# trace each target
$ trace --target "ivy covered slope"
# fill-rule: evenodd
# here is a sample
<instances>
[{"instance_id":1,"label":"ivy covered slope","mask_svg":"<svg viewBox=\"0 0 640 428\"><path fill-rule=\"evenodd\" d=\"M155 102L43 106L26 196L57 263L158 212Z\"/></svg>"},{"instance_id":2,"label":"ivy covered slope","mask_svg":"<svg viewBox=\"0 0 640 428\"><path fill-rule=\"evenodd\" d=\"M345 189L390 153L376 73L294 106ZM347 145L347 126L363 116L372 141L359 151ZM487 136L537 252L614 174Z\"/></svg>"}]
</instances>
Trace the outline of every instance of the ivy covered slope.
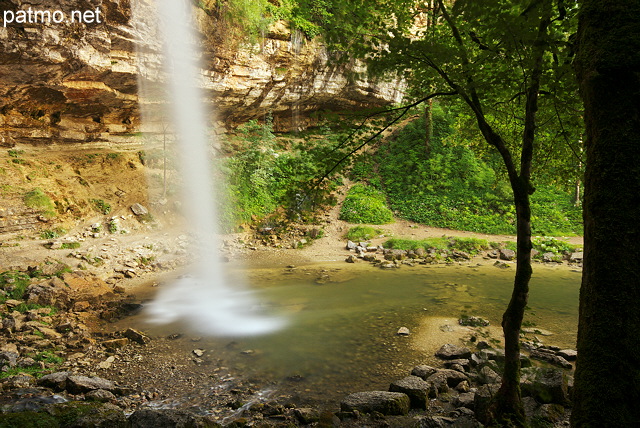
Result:
<instances>
[{"instance_id":1,"label":"ivy covered slope","mask_svg":"<svg viewBox=\"0 0 640 428\"><path fill-rule=\"evenodd\" d=\"M465 128L466 118L451 108L435 105L433 109L433 130L427 146L425 117L421 117L410 123L390 138L377 145L374 150L359 155L350 171L351 178L360 182L358 189L365 185L372 189L367 192L373 193L375 189L385 195L389 205L396 215L402 218L432 226L494 234L515 234L515 212L512 195L506 174L495 154L487 151L477 150L476 137ZM532 198L532 226L534 235L565 236L582 234L581 212L580 203L576 203L574 194L578 176L559 168L557 173L539 174L536 181L537 186ZM384 222L353 221L362 223L383 224Z\"/></svg>"}]
</instances>

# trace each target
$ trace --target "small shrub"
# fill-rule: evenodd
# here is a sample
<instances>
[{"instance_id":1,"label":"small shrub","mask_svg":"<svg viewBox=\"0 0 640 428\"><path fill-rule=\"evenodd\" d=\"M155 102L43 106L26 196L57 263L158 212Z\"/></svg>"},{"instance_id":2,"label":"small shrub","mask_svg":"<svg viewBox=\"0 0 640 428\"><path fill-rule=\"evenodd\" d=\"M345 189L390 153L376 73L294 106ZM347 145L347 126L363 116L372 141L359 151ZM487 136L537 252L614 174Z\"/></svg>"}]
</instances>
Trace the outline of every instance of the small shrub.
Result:
<instances>
[{"instance_id":1,"label":"small shrub","mask_svg":"<svg viewBox=\"0 0 640 428\"><path fill-rule=\"evenodd\" d=\"M119 225L117 220L116 219L112 219L108 221L107 226L108 231L112 234L117 232L119 228Z\"/></svg>"},{"instance_id":2,"label":"small shrub","mask_svg":"<svg viewBox=\"0 0 640 428\"><path fill-rule=\"evenodd\" d=\"M384 194L373 188L360 184L356 184L350 189L344 202L340 214L340 219L352 223L379 224L387 224L393 222L393 214L386 205L386 200Z\"/></svg>"},{"instance_id":3,"label":"small shrub","mask_svg":"<svg viewBox=\"0 0 640 428\"><path fill-rule=\"evenodd\" d=\"M349 229L345 236L346 239L353 241L365 241L373 238L381 234L383 231L379 229L374 228L370 226L356 226Z\"/></svg>"},{"instance_id":4,"label":"small shrub","mask_svg":"<svg viewBox=\"0 0 640 428\"><path fill-rule=\"evenodd\" d=\"M549 252L559 255L568 252L574 252L577 247L573 245L568 243L552 237L533 237L532 240L533 248L537 250L542 254Z\"/></svg>"},{"instance_id":5,"label":"small shrub","mask_svg":"<svg viewBox=\"0 0 640 428\"><path fill-rule=\"evenodd\" d=\"M75 249L80 248L81 244L78 242L65 242L64 244L63 242L61 248L64 249Z\"/></svg>"},{"instance_id":6,"label":"small shrub","mask_svg":"<svg viewBox=\"0 0 640 428\"><path fill-rule=\"evenodd\" d=\"M40 235L41 239L54 239L59 237L67 233L66 229L60 228L55 228L51 229L46 229L40 232Z\"/></svg>"},{"instance_id":7,"label":"small shrub","mask_svg":"<svg viewBox=\"0 0 640 428\"><path fill-rule=\"evenodd\" d=\"M90 202L92 203L95 209L104 215L110 214L111 210L111 205L103 200L101 199L92 199Z\"/></svg>"}]
</instances>

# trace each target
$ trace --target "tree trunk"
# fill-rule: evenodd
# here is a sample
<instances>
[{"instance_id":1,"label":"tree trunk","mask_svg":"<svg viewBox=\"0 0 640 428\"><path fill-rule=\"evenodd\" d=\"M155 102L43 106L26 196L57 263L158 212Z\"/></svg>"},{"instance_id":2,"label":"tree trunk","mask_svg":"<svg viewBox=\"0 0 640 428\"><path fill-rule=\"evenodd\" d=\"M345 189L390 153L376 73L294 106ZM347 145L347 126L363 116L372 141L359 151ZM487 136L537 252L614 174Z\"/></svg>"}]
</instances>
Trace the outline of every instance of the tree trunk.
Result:
<instances>
[{"instance_id":1,"label":"tree trunk","mask_svg":"<svg viewBox=\"0 0 640 428\"><path fill-rule=\"evenodd\" d=\"M532 273L531 260L531 216L529 194L526 185L522 184L514 188L514 199L517 217L517 264L513 290L509 305L503 316L502 324L505 341L505 364L502 384L496 396L490 411L490 419L486 420L487 423L498 423L502 426L525 426L525 417L521 399L520 382L520 331L526 305L528 300L529 284Z\"/></svg>"},{"instance_id":2,"label":"tree trunk","mask_svg":"<svg viewBox=\"0 0 640 428\"><path fill-rule=\"evenodd\" d=\"M640 39L640 0L584 0L580 9L578 38L579 48L576 60L576 69L585 108L586 140L586 166L584 184L584 204L585 247L578 330L578 355L573 396L572 427L637 427L640 417L640 311L637 305L640 300L640 225L640 51L637 44Z\"/></svg>"}]
</instances>

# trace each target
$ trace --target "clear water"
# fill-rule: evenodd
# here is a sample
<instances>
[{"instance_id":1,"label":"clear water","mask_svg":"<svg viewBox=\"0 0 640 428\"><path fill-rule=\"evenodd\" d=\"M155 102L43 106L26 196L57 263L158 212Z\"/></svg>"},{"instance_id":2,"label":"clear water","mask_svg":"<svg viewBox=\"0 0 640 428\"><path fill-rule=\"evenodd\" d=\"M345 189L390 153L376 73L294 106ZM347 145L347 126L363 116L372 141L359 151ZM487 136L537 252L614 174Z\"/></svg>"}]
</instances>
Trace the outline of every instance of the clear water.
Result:
<instances>
[{"instance_id":1,"label":"clear water","mask_svg":"<svg viewBox=\"0 0 640 428\"><path fill-rule=\"evenodd\" d=\"M338 400L346 394L361 390L386 389L390 380L407 374L414 365L435 363L434 352L442 344L472 333L457 326L457 319L463 313L480 316L490 321L493 327L488 328L493 338L501 339L500 320L510 296L514 272L489 266L479 267L457 266L404 267L398 270L386 271L365 266L345 265L341 263L322 268L311 266L294 269L250 269L248 275L266 309L286 313L290 322L283 330L265 336L227 340L203 338L197 345L221 358L228 367L239 370L245 375L277 383L281 389L312 402ZM539 336L545 343L574 348L577 326L580 273L561 269L536 267L532 278L529 308L524 319L535 323L535 328L552 332L551 336ZM395 333L403 325L411 330L410 337L400 337ZM172 333L183 327L173 326L165 333Z\"/></svg>"}]
</instances>

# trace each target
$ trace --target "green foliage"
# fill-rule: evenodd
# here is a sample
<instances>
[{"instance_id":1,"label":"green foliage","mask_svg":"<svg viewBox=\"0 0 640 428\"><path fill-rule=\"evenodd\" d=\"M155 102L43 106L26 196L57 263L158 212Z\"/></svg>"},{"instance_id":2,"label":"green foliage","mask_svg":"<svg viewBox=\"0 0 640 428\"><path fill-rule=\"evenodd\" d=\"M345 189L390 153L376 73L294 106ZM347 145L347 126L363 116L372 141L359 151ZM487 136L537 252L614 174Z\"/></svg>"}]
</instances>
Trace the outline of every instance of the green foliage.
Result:
<instances>
[{"instance_id":1,"label":"green foliage","mask_svg":"<svg viewBox=\"0 0 640 428\"><path fill-rule=\"evenodd\" d=\"M0 414L0 428L22 428L26 427L37 428L55 428L60 427L59 422L47 412L23 411L24 412L4 413ZM5 372L0 374L0 378L3 378L17 374L21 371L24 372L29 370L23 369L19 371L16 369L11 369L10 372Z\"/></svg>"},{"instance_id":2,"label":"green foliage","mask_svg":"<svg viewBox=\"0 0 640 428\"><path fill-rule=\"evenodd\" d=\"M107 223L107 227L108 231L112 234L117 232L119 227L119 224L117 220L115 219L110 219Z\"/></svg>"},{"instance_id":3,"label":"green foliage","mask_svg":"<svg viewBox=\"0 0 640 428\"><path fill-rule=\"evenodd\" d=\"M386 204L386 196L381 192L371 187L360 184L355 184L349 191L343 203L340 213L340 219L353 223L376 224L385 224L393 222L393 214Z\"/></svg>"},{"instance_id":4,"label":"green foliage","mask_svg":"<svg viewBox=\"0 0 640 428\"><path fill-rule=\"evenodd\" d=\"M78 242L65 242L63 243L62 244L61 249L75 249L80 248L81 244Z\"/></svg>"},{"instance_id":5,"label":"green foliage","mask_svg":"<svg viewBox=\"0 0 640 428\"><path fill-rule=\"evenodd\" d=\"M226 193L227 204L221 207L224 229L231 230L238 224L252 222L274 214L282 207L281 214L285 219L306 220L306 214L319 205L331 202L330 192L335 186L333 182L325 183L321 186L317 186L316 179L324 170L332 158L331 151L335 139L332 135L302 138L298 136L294 139L277 138L273 132L271 123L261 124L256 121L250 121L237 129L236 134L227 138L225 149L232 154L221 162L221 170L226 176L226 185L221 190Z\"/></svg>"},{"instance_id":6,"label":"green foliage","mask_svg":"<svg viewBox=\"0 0 640 428\"><path fill-rule=\"evenodd\" d=\"M63 228L57 227L59 228L47 229L46 229L40 232L40 238L45 240L50 239L54 239L59 237L67 233L67 231Z\"/></svg>"},{"instance_id":7,"label":"green foliage","mask_svg":"<svg viewBox=\"0 0 640 428\"><path fill-rule=\"evenodd\" d=\"M436 237L422 240L412 240L408 239L392 238L383 243L383 248L407 250L415 250L421 248L425 250L457 250L466 252L473 255L477 254L481 251L492 248L487 240L478 238L450 237Z\"/></svg>"},{"instance_id":8,"label":"green foliage","mask_svg":"<svg viewBox=\"0 0 640 428\"><path fill-rule=\"evenodd\" d=\"M406 250L416 250L420 248L427 250L431 249L438 250L446 250L449 246L449 240L446 238L429 238L422 240L414 240L398 238L391 238L383 243L383 248Z\"/></svg>"},{"instance_id":9,"label":"green foliage","mask_svg":"<svg viewBox=\"0 0 640 428\"><path fill-rule=\"evenodd\" d=\"M96 210L102 214L105 215L109 214L111 211L111 205L103 200L101 199L91 199L90 201L93 205Z\"/></svg>"},{"instance_id":10,"label":"green foliage","mask_svg":"<svg viewBox=\"0 0 640 428\"><path fill-rule=\"evenodd\" d=\"M36 188L24 194L23 201L27 207L39 210L41 214L47 217L51 218L56 216L55 206L49 196L44 193L41 188Z\"/></svg>"},{"instance_id":11,"label":"green foliage","mask_svg":"<svg viewBox=\"0 0 640 428\"><path fill-rule=\"evenodd\" d=\"M542 254L547 252L551 252L555 254L560 255L566 253L570 253L576 251L577 247L569 243L558 239L553 237L541 237L537 236L532 238L533 248L537 250Z\"/></svg>"},{"instance_id":12,"label":"green foliage","mask_svg":"<svg viewBox=\"0 0 640 428\"><path fill-rule=\"evenodd\" d=\"M24 154L24 150L21 150L12 149L8 150L8 155L13 158L19 158L20 156L20 155Z\"/></svg>"},{"instance_id":13,"label":"green foliage","mask_svg":"<svg viewBox=\"0 0 640 428\"><path fill-rule=\"evenodd\" d=\"M473 135L466 135L454 126L460 114L456 110L434 104L433 115L433 132L428 149L425 145L425 121L421 119L411 122L386 144L378 148L376 154L364 153L357 158L350 172L352 179L365 180L385 193L391 207L400 217L437 227L496 234L515 234L515 212L511 190L507 179L494 155L477 149ZM573 235L582 233L581 209L573 204L571 196L555 183L541 183L531 198L533 233L549 235Z\"/></svg>"},{"instance_id":14,"label":"green foliage","mask_svg":"<svg viewBox=\"0 0 640 428\"><path fill-rule=\"evenodd\" d=\"M4 296L0 296L0 302L4 302L8 299L14 299L18 300L22 299L26 289L30 283L30 278L28 274L18 271L7 271L0 273L0 288L3 289L6 294Z\"/></svg>"},{"instance_id":15,"label":"green foliage","mask_svg":"<svg viewBox=\"0 0 640 428\"><path fill-rule=\"evenodd\" d=\"M377 229L370 226L356 226L349 229L345 236L346 239L353 241L366 241L370 239L374 238L384 232L380 229Z\"/></svg>"}]
</instances>

